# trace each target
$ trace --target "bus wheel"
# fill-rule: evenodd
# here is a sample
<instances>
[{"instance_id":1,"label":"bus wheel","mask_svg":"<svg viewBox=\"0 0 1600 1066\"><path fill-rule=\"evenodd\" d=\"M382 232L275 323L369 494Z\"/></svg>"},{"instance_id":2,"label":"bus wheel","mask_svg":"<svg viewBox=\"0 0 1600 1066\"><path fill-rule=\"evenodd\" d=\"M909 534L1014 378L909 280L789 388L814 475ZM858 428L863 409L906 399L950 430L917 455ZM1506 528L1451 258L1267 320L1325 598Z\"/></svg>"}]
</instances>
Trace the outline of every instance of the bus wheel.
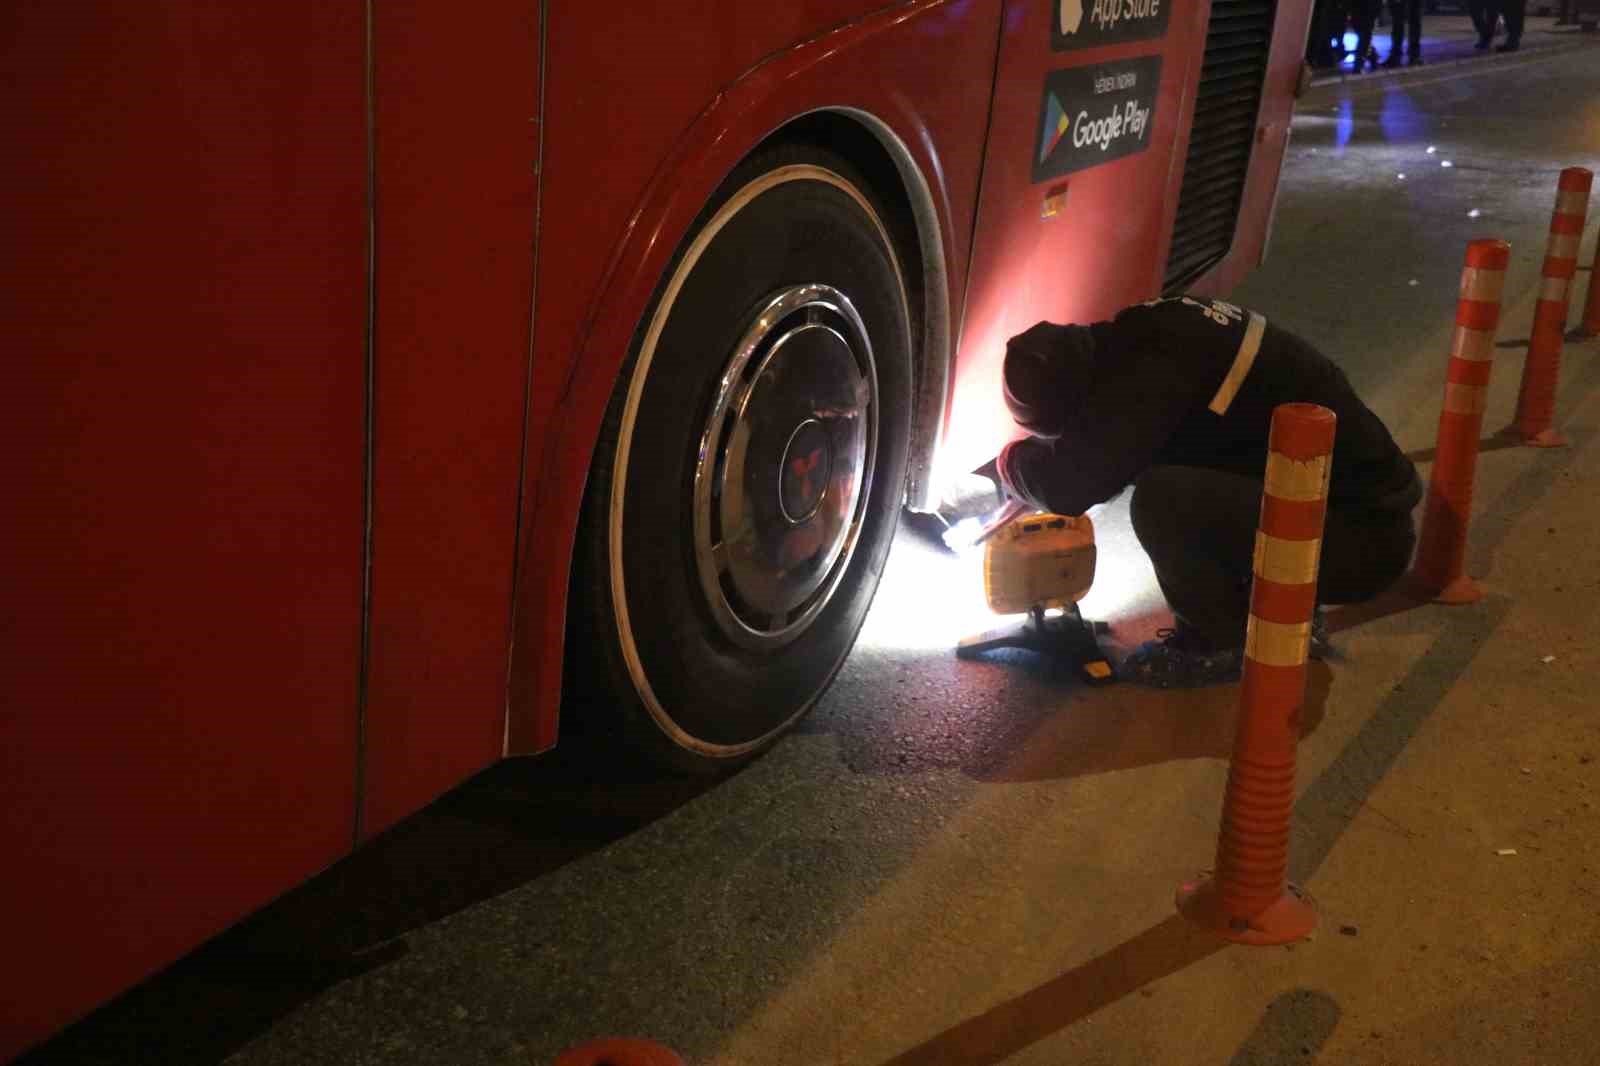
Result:
<instances>
[{"instance_id":1,"label":"bus wheel","mask_svg":"<svg viewBox=\"0 0 1600 1066\"><path fill-rule=\"evenodd\" d=\"M767 747L813 705L843 663L867 612L887 556L903 497L911 413L911 325L906 292L890 234L865 185L844 162L816 149L782 149L747 160L724 184L675 258L611 401L586 499L571 612L573 626L565 713L612 720L634 748L673 768L706 771L737 765Z\"/></svg>"}]
</instances>

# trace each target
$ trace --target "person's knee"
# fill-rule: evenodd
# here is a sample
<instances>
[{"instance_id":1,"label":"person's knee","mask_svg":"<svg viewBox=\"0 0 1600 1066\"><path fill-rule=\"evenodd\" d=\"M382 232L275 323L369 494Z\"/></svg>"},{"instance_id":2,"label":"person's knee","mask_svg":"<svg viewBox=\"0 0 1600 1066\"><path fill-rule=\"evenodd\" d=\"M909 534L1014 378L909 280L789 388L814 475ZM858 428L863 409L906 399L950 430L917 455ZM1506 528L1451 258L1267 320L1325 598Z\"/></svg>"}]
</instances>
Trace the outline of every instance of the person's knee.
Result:
<instances>
[{"instance_id":1,"label":"person's knee","mask_svg":"<svg viewBox=\"0 0 1600 1066\"><path fill-rule=\"evenodd\" d=\"M1351 604L1371 601L1393 587L1408 571L1416 543L1415 526L1408 514L1375 529L1368 525L1356 536L1343 536L1340 530L1325 538L1321 565L1319 602L1332 604Z\"/></svg>"},{"instance_id":2,"label":"person's knee","mask_svg":"<svg viewBox=\"0 0 1600 1066\"><path fill-rule=\"evenodd\" d=\"M1178 498L1186 482L1181 471L1173 467L1157 466L1148 469L1135 480L1130 505L1130 518L1136 535L1148 553L1151 546L1169 543L1173 539L1170 534L1179 519Z\"/></svg>"}]
</instances>

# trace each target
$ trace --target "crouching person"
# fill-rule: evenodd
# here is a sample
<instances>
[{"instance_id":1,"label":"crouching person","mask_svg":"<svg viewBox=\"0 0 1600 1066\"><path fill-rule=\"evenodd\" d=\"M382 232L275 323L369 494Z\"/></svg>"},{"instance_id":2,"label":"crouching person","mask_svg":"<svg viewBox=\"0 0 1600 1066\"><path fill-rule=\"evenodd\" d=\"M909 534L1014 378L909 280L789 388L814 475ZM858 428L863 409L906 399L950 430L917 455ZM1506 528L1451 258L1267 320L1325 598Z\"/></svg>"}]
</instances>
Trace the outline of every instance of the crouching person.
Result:
<instances>
[{"instance_id":1,"label":"crouching person","mask_svg":"<svg viewBox=\"0 0 1600 1066\"><path fill-rule=\"evenodd\" d=\"M1310 344L1257 314L1223 302L1183 297L1133 306L1109 321L1085 325L1039 324L1010 340L1003 369L1005 398L1015 419L1031 436L1008 445L988 471L1010 495L1055 513L1077 515L1132 486L1131 520L1176 620L1172 628L1131 655L1120 672L1123 679L1163 687L1198 686L1240 677L1271 417L1279 404L1304 401L1331 409L1338 419L1321 556L1313 655L1323 646L1319 605L1358 603L1377 597L1406 571L1416 541L1412 512L1422 496L1417 473L1379 418L1357 396L1342 370Z\"/></svg>"}]
</instances>

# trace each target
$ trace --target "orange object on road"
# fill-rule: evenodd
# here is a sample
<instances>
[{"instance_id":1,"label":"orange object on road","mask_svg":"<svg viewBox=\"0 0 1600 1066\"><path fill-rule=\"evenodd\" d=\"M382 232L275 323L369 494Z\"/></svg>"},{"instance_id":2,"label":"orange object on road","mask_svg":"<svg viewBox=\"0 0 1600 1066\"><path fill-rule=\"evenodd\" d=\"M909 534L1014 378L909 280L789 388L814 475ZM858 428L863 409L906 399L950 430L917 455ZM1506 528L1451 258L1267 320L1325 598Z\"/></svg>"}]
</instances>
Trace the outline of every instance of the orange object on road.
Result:
<instances>
[{"instance_id":1,"label":"orange object on road","mask_svg":"<svg viewBox=\"0 0 1600 1066\"><path fill-rule=\"evenodd\" d=\"M1246 640L1240 717L1224 800L1214 874L1182 885L1177 895L1178 909L1190 920L1236 942L1259 945L1287 943L1305 938L1315 926L1316 914L1310 900L1287 880L1290 819L1294 802L1296 756L1336 422L1334 412L1313 404L1284 404L1274 411L1254 559L1254 579Z\"/></svg>"},{"instance_id":2,"label":"orange object on road","mask_svg":"<svg viewBox=\"0 0 1600 1066\"><path fill-rule=\"evenodd\" d=\"M1512 431L1530 446L1557 447L1567 443L1564 437L1553 429L1554 409L1571 283L1576 271L1579 246L1583 232L1593 174L1583 167L1569 167L1561 172L1543 268L1541 286Z\"/></svg>"},{"instance_id":3,"label":"orange object on road","mask_svg":"<svg viewBox=\"0 0 1600 1066\"><path fill-rule=\"evenodd\" d=\"M565 1050L556 1060L553 1066L684 1066L683 1060L668 1048L647 1040L631 1038L603 1038Z\"/></svg>"},{"instance_id":4,"label":"orange object on road","mask_svg":"<svg viewBox=\"0 0 1600 1066\"><path fill-rule=\"evenodd\" d=\"M1413 579L1439 602L1458 604L1476 602L1484 593L1465 572L1465 554L1482 424L1510 246L1501 240L1479 240L1469 243L1461 280L1457 315L1438 430L1436 453L1431 473Z\"/></svg>"}]
</instances>

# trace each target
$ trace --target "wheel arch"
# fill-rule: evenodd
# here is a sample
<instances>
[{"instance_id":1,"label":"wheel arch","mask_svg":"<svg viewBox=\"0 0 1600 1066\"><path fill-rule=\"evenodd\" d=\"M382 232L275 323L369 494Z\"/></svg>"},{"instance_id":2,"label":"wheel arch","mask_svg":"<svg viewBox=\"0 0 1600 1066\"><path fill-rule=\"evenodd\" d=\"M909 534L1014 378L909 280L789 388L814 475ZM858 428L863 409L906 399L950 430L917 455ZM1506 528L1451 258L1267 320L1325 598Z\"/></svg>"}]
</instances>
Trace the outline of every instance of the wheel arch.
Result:
<instances>
[{"instance_id":1,"label":"wheel arch","mask_svg":"<svg viewBox=\"0 0 1600 1066\"><path fill-rule=\"evenodd\" d=\"M770 134L754 151L784 144L807 144L830 149L853 164L871 185L870 192L886 212L886 222L900 255L913 317L914 389L911 445L906 488L907 504L914 509L930 510L938 503L932 480L933 463L945 419L951 379L953 354L949 280L940 210L931 187L906 144L884 120L865 110L844 107L819 109L796 118Z\"/></svg>"},{"instance_id":2,"label":"wheel arch","mask_svg":"<svg viewBox=\"0 0 1600 1066\"><path fill-rule=\"evenodd\" d=\"M940 156L924 122L903 99L888 98L871 107L851 101L784 114L783 99L793 99L794 87L779 91L793 77L823 85L833 61L845 61L849 48L813 50L810 44L753 71L704 110L643 192L602 281L559 405L566 416L536 459L540 470L520 559L513 625L513 652L508 673L506 753L527 753L551 747L556 740L576 518L606 404L627 362L640 323L647 319L662 283L708 202L726 178L750 155L784 143L817 143L846 158L866 176L874 196L890 214L914 318L915 388L907 500L912 507L933 506L932 466L948 409L956 331L951 300L952 214ZM739 128L761 132L739 139Z\"/></svg>"}]
</instances>

